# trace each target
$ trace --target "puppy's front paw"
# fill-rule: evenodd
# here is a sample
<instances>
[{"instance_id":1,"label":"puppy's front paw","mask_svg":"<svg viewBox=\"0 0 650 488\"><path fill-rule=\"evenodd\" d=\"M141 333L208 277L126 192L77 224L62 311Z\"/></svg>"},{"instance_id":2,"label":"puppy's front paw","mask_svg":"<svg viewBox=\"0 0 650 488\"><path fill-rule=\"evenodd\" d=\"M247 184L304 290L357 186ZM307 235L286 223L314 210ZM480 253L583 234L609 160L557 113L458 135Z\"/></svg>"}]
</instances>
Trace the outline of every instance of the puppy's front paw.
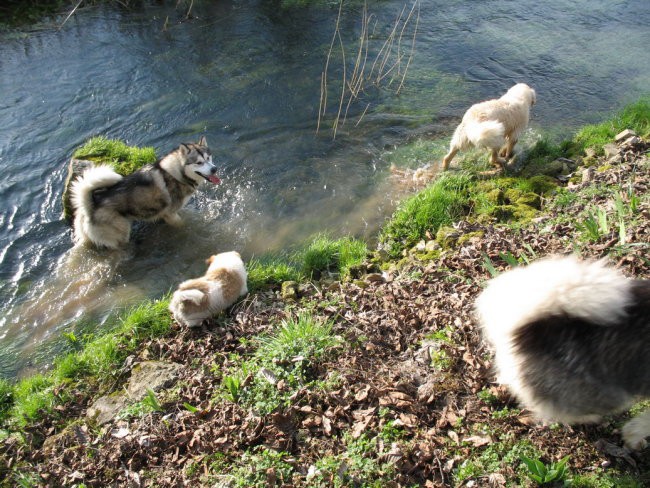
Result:
<instances>
[{"instance_id":1,"label":"puppy's front paw","mask_svg":"<svg viewBox=\"0 0 650 488\"><path fill-rule=\"evenodd\" d=\"M639 451L647 447L648 443L646 439L650 434L647 428L649 419L647 415L641 415L641 416L633 419L626 423L622 428L622 435L625 446L632 450Z\"/></svg>"}]
</instances>

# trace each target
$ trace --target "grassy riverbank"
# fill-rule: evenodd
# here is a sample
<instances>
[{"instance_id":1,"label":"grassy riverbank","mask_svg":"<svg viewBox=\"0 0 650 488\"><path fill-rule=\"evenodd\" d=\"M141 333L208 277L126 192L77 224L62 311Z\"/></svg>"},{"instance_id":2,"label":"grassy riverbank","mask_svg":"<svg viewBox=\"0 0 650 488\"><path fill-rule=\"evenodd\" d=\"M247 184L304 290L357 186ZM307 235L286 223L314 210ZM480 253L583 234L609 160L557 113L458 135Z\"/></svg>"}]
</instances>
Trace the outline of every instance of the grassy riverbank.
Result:
<instances>
[{"instance_id":1,"label":"grassy riverbank","mask_svg":"<svg viewBox=\"0 0 650 488\"><path fill-rule=\"evenodd\" d=\"M640 487L649 484L650 453L629 453L621 448L619 428L626 415L609 418L601 426L536 426L504 391L493 384L490 353L481 340L472 316L472 304L483 283L496 273L552 253L576 252L586 257L607 257L631 276L650 277L650 219L648 142L612 145L615 134L630 128L647 141L650 135L650 101L640 101L600 126L589 126L563 144L537 143L511 175L485 175L480 161L468 159L401 204L382 229L379 248L370 252L362 241L321 236L292 255L260 257L248 263L251 294L201 330L183 330L169 318L166 299L149 302L114 320L111 332L95 337L69 335L70 353L56 360L52 371L11 384L0 382L0 470L3 486L177 486L182 483L197 486L535 486L534 475L521 456L552 466L568 455L567 469L556 476L578 487ZM113 420L101 425L84 414L97 397L124 390L138 363L151 360L178 363L182 368L175 385L154 391L124 408Z\"/></svg>"}]
</instances>

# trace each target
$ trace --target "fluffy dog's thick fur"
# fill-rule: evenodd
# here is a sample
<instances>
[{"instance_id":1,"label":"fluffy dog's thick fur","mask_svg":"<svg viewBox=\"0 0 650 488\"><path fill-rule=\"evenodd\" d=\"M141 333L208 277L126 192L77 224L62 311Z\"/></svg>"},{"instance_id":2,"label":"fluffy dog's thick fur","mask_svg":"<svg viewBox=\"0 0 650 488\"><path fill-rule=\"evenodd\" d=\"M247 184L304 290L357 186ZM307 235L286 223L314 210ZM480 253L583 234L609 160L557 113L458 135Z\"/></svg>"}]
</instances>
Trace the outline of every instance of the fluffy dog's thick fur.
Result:
<instances>
[{"instance_id":1,"label":"fluffy dog's thick fur","mask_svg":"<svg viewBox=\"0 0 650 488\"><path fill-rule=\"evenodd\" d=\"M132 220L153 220L162 219L170 225L179 225L182 221L177 211L182 208L201 182L205 180L217 185L220 181L215 175L217 169L212 162L212 157L204 137L197 143L183 144L156 163L147 165L131 174L124 177L118 174L109 166L99 165L86 170L71 186L71 203L74 210L74 239L76 244L90 243L100 247L116 249L125 245L129 242Z\"/></svg>"},{"instance_id":2,"label":"fluffy dog's thick fur","mask_svg":"<svg viewBox=\"0 0 650 488\"><path fill-rule=\"evenodd\" d=\"M173 295L169 307L176 321L180 324L191 327L200 326L204 320L213 316L232 305L239 297L247 293L247 273L243 262L238 252L232 251L211 256L207 261L209 265L208 269L203 277L188 280L181 283Z\"/></svg>"},{"instance_id":3,"label":"fluffy dog's thick fur","mask_svg":"<svg viewBox=\"0 0 650 488\"><path fill-rule=\"evenodd\" d=\"M442 169L447 170L453 158L457 152L473 146L486 148L491 151L490 163L503 167L513 153L513 149L519 138L528 125L530 109L536 101L536 94L534 90L524 83L519 83L508 90L501 98L485 101L474 105L465 113L461 122L456 129L452 138L448 154L443 158Z\"/></svg>"},{"instance_id":4,"label":"fluffy dog's thick fur","mask_svg":"<svg viewBox=\"0 0 650 488\"><path fill-rule=\"evenodd\" d=\"M525 407L542 419L567 423L598 422L602 415L624 410L637 398L650 397L650 280L630 280L601 261L580 261L574 257L556 257L538 261L525 268L515 268L492 280L476 301L477 314L486 338L494 347L498 381L508 386ZM626 444L634 449L645 447L645 437L650 435L650 409L623 426L623 437Z\"/></svg>"}]
</instances>

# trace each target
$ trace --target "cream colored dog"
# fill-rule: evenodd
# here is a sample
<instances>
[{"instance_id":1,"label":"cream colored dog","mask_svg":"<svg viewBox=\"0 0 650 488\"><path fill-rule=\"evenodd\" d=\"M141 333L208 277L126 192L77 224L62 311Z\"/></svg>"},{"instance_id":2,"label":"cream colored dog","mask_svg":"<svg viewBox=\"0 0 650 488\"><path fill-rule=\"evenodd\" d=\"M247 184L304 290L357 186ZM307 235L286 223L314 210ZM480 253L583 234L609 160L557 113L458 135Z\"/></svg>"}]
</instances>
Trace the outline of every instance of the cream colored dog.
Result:
<instances>
[{"instance_id":1,"label":"cream colored dog","mask_svg":"<svg viewBox=\"0 0 650 488\"><path fill-rule=\"evenodd\" d=\"M465 113L461 122L456 129L452 138L449 151L442 161L442 170L447 170L451 161L457 152L473 146L488 148L491 152L490 161L493 165L504 167L507 160L513 155L513 149L519 138L528 125L530 108L536 103L536 94L534 90L524 83L519 83L508 90L501 98L485 101L474 105Z\"/></svg>"},{"instance_id":2,"label":"cream colored dog","mask_svg":"<svg viewBox=\"0 0 650 488\"><path fill-rule=\"evenodd\" d=\"M206 262L210 265L203 277L187 280L180 284L177 291L173 295L169 307L175 319L179 324L191 327L200 326L204 320L212 317L230 306L241 296L247 293L247 272L239 253L232 251L211 256Z\"/></svg>"}]
</instances>

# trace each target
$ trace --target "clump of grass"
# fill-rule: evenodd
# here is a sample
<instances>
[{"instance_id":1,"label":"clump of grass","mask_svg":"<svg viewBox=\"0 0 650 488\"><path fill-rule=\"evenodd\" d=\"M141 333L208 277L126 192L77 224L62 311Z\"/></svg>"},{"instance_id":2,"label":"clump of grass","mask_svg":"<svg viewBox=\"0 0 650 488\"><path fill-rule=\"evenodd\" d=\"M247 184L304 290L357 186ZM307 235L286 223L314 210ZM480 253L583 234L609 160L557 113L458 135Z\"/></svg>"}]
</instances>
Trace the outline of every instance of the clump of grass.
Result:
<instances>
[{"instance_id":1,"label":"clump of grass","mask_svg":"<svg viewBox=\"0 0 650 488\"><path fill-rule=\"evenodd\" d=\"M341 453L324 457L315 463L316 470L314 477L310 480L310 486L319 487L334 487L359 486L376 487L385 486L394 481L396 468L394 464L380 460L380 441L391 443L383 439L387 435L386 428L378 435L374 436L365 433L355 439L347 433L340 439L344 449ZM393 433L388 433L388 439L399 438Z\"/></svg>"},{"instance_id":2,"label":"clump of grass","mask_svg":"<svg viewBox=\"0 0 650 488\"><path fill-rule=\"evenodd\" d=\"M235 487L258 488L263 488L269 486L267 474L269 470L273 471L277 480L280 485L290 484L294 467L285 460L291 456L288 453L271 449L262 446L258 446L245 452L237 462L237 467L229 473Z\"/></svg>"},{"instance_id":3,"label":"clump of grass","mask_svg":"<svg viewBox=\"0 0 650 488\"><path fill-rule=\"evenodd\" d=\"M290 255L266 255L266 256L251 259L247 264L248 282L248 287L250 291L255 291L271 285L278 285L286 281L298 281L302 279L303 275L300 270L295 258Z\"/></svg>"},{"instance_id":4,"label":"clump of grass","mask_svg":"<svg viewBox=\"0 0 650 488\"><path fill-rule=\"evenodd\" d=\"M312 241L302 254L303 269L302 270L303 274L314 279L318 279L327 272L340 274L341 277L347 277L351 267L362 263L368 252L367 245L362 241L350 237L346 237L334 240L324 235L319 235Z\"/></svg>"},{"instance_id":5,"label":"clump of grass","mask_svg":"<svg viewBox=\"0 0 650 488\"><path fill-rule=\"evenodd\" d=\"M597 153L602 153L602 147L606 144L611 142L616 134L626 129L633 129L639 136L646 137L650 135L650 98L642 98L642 99L625 107L623 110L609 120L599 124L590 125L583 128L578 132L574 139L575 149L581 152L588 147L592 147L596 149Z\"/></svg>"},{"instance_id":6,"label":"clump of grass","mask_svg":"<svg viewBox=\"0 0 650 488\"><path fill-rule=\"evenodd\" d=\"M14 387L12 413L17 419L22 426L28 421L38 418L43 413L50 412L57 402L54 392L55 382L51 375L46 375L38 374L19 381Z\"/></svg>"},{"instance_id":7,"label":"clump of grass","mask_svg":"<svg viewBox=\"0 0 650 488\"><path fill-rule=\"evenodd\" d=\"M472 178L469 174L464 172L459 174L445 173L429 187L406 200L401 204L388 222L384 225L379 240L387 245L387 251L394 257L398 257L401 249L414 244L428 234L433 236L441 226L448 225L466 213L470 204L468 191Z\"/></svg>"},{"instance_id":8,"label":"clump of grass","mask_svg":"<svg viewBox=\"0 0 650 488\"><path fill-rule=\"evenodd\" d=\"M520 457L521 461L525 464L528 469L527 475L535 482L539 485L564 482L567 475L567 468L566 466L569 459L568 455L566 456L556 463L552 463L547 465L538 459L528 457L522 454Z\"/></svg>"},{"instance_id":9,"label":"clump of grass","mask_svg":"<svg viewBox=\"0 0 650 488\"><path fill-rule=\"evenodd\" d=\"M169 300L163 299L143 303L120 318L116 319L117 325L113 330L99 337L89 340L80 350L56 359L53 370L46 374L40 374L23 379L13 386L5 382L0 382L0 420L7 424L13 423L19 427L29 421L38 419L43 413L51 412L54 406L66 401L65 389L61 389L59 394L55 393L56 387L64 383L72 382L91 377L94 381L103 382L110 378L114 378L119 371L119 367L127 356L135 350L142 341L163 335L171 329L171 318L167 309Z\"/></svg>"},{"instance_id":10,"label":"clump of grass","mask_svg":"<svg viewBox=\"0 0 650 488\"><path fill-rule=\"evenodd\" d=\"M470 454L454 471L453 477L455 482L455 486L459 486L470 479L483 477L495 472L499 471L505 466L514 466L519 462L521 454L531 458L536 458L540 457L540 452L530 441L526 440L514 442L512 438L506 437L483 448L473 450ZM512 480L514 485L519 486L521 485L526 486L526 474L523 466L519 466L516 475L517 479Z\"/></svg>"},{"instance_id":11,"label":"clump of grass","mask_svg":"<svg viewBox=\"0 0 650 488\"><path fill-rule=\"evenodd\" d=\"M10 410L13 405L14 401L14 389L11 383L4 379L0 378L0 422L8 417Z\"/></svg>"},{"instance_id":12,"label":"clump of grass","mask_svg":"<svg viewBox=\"0 0 650 488\"><path fill-rule=\"evenodd\" d=\"M231 371L227 371L222 381L227 398L251 407L260 414L267 414L287 405L292 394L301 387L318 387L318 382L314 376L315 366L323 359L329 355L332 349L340 340L333 335L331 323L322 321L308 313L303 313L283 321L275 333L253 339L260 345L250 359L241 362ZM280 391L277 386L281 380L284 386Z\"/></svg>"},{"instance_id":13,"label":"clump of grass","mask_svg":"<svg viewBox=\"0 0 650 488\"><path fill-rule=\"evenodd\" d=\"M156 162L157 158L154 147L131 147L118 140L108 139L102 136L98 136L90 139L83 145L74 152L73 157L80 159L86 159L98 163L106 163L110 164L114 167L115 171L122 175L127 175L142 167L143 165Z\"/></svg>"}]
</instances>

